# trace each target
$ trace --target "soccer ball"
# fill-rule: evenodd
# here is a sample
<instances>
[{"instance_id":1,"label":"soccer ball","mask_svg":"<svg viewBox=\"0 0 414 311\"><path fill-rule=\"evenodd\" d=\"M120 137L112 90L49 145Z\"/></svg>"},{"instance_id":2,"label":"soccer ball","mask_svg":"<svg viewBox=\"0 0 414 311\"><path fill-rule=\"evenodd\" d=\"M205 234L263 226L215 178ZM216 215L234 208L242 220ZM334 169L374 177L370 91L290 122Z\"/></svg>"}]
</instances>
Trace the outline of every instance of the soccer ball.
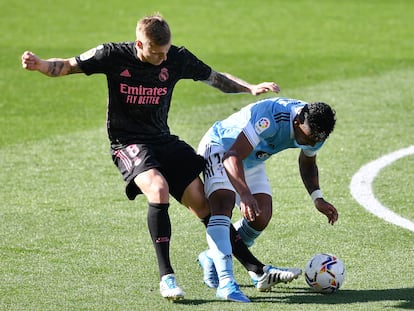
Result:
<instances>
[{"instance_id":1,"label":"soccer ball","mask_svg":"<svg viewBox=\"0 0 414 311\"><path fill-rule=\"evenodd\" d=\"M344 281L346 272L345 267L342 261L338 258L332 254L328 254L320 253L311 258L307 264L305 270L305 279L307 283L311 288L317 292L324 293L331 293L335 292L340 288Z\"/></svg>"}]
</instances>

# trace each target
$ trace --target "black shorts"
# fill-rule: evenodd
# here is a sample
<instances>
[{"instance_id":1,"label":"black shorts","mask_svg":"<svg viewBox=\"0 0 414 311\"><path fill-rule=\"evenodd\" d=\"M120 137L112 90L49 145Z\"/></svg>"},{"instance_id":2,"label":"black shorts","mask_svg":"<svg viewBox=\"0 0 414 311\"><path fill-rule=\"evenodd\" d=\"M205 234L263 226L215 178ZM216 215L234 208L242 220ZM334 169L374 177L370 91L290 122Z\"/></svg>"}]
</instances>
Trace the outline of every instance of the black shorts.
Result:
<instances>
[{"instance_id":1,"label":"black shorts","mask_svg":"<svg viewBox=\"0 0 414 311\"><path fill-rule=\"evenodd\" d=\"M158 169L167 181L169 186L170 194L180 203L184 191L191 182L203 171L205 164L204 158L197 154L193 148L182 140L175 140L164 144L131 144L118 149L111 148L111 153L114 164L117 166L126 184L126 195L130 200L134 200L137 195L142 193L133 180L139 174L152 168Z\"/></svg>"}]
</instances>

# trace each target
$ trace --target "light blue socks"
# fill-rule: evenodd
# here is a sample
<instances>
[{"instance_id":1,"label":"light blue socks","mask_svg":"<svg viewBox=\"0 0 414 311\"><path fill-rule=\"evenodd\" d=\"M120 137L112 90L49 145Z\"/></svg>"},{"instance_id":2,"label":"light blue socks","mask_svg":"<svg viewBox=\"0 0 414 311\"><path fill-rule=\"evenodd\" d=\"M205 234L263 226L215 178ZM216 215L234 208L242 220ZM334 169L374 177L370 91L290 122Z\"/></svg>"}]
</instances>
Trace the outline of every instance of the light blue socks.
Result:
<instances>
[{"instance_id":1,"label":"light blue socks","mask_svg":"<svg viewBox=\"0 0 414 311\"><path fill-rule=\"evenodd\" d=\"M213 260L218 274L220 286L221 287L225 286L229 281L234 280L233 272L232 257L232 249L230 239L230 228L231 222L229 217L222 215L218 215L214 216L211 216L207 227L207 231L206 235L209 248L208 254Z\"/></svg>"},{"instance_id":2,"label":"light blue socks","mask_svg":"<svg viewBox=\"0 0 414 311\"><path fill-rule=\"evenodd\" d=\"M254 243L255 239L263 232L255 229L250 226L245 218L241 219L235 223L233 225L238 233L241 237L244 243L247 247L251 247Z\"/></svg>"}]
</instances>

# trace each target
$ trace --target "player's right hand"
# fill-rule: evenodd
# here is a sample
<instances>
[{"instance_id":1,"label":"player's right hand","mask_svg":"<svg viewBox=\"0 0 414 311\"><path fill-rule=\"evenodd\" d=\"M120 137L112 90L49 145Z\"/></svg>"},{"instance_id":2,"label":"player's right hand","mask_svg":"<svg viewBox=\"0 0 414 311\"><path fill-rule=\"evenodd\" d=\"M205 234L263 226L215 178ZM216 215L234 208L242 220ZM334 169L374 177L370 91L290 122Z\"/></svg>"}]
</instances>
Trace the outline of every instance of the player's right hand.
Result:
<instances>
[{"instance_id":1,"label":"player's right hand","mask_svg":"<svg viewBox=\"0 0 414 311\"><path fill-rule=\"evenodd\" d=\"M40 63L41 61L39 57L33 53L29 51L25 51L22 55L21 57L22 65L23 68L29 70L38 70L40 66Z\"/></svg>"},{"instance_id":2,"label":"player's right hand","mask_svg":"<svg viewBox=\"0 0 414 311\"><path fill-rule=\"evenodd\" d=\"M240 209L243 216L245 218L249 221L253 221L257 218L255 217L260 215L261 211L257 202L253 195L250 195L246 196L240 196Z\"/></svg>"}]
</instances>

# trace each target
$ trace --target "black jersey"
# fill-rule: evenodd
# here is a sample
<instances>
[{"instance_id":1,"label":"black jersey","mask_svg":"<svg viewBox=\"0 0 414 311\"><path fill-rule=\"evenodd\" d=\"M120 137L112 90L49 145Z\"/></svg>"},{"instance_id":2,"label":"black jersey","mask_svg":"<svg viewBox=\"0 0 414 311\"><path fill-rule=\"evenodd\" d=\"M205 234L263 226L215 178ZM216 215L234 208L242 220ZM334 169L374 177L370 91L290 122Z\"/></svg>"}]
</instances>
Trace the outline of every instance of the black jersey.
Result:
<instances>
[{"instance_id":1,"label":"black jersey","mask_svg":"<svg viewBox=\"0 0 414 311\"><path fill-rule=\"evenodd\" d=\"M84 73L88 75L99 73L105 74L107 78L108 90L108 101L107 126L109 138L113 146L134 143L162 143L176 138L170 131L167 121L173 90L176 83L181 79L206 80L211 72L211 68L196 57L184 47L171 46L167 56L167 60L157 66L142 62L137 56L135 42L126 42L122 43L109 43L101 45L82 54L75 59Z\"/></svg>"}]
</instances>

